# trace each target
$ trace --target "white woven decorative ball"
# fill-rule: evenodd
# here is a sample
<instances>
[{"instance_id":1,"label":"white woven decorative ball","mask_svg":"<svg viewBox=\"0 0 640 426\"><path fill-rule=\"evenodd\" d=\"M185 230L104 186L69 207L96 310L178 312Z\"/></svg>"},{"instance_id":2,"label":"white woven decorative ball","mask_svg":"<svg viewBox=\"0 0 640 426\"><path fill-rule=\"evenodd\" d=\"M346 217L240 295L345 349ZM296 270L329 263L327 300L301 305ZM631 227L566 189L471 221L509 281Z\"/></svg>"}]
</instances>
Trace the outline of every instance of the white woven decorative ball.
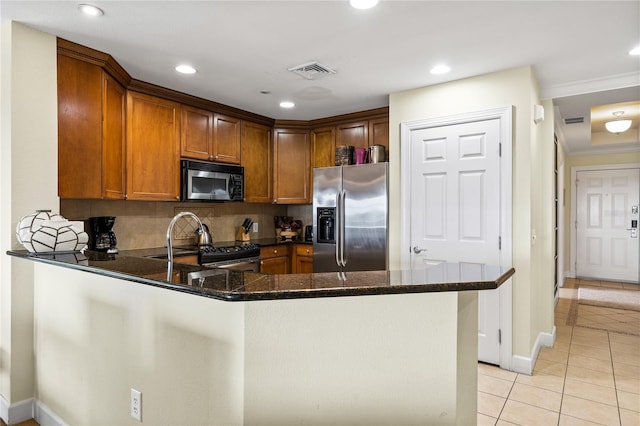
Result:
<instances>
[{"instance_id":1,"label":"white woven decorative ball","mask_svg":"<svg viewBox=\"0 0 640 426\"><path fill-rule=\"evenodd\" d=\"M20 220L16 227L16 233L18 241L30 252L37 253L80 251L86 247L88 242L88 234L59 214L52 214L47 211L39 211L34 214L26 216Z\"/></svg>"}]
</instances>

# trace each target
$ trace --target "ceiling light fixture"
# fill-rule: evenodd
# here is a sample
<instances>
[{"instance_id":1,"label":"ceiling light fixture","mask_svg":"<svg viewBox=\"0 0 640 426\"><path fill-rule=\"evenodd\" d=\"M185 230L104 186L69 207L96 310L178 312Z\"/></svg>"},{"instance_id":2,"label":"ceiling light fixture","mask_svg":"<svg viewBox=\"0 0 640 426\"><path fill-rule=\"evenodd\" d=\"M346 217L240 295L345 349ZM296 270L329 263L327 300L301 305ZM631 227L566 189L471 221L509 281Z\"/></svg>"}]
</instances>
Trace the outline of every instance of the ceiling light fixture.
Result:
<instances>
[{"instance_id":1,"label":"ceiling light fixture","mask_svg":"<svg viewBox=\"0 0 640 426\"><path fill-rule=\"evenodd\" d=\"M85 14L92 16L100 16L104 15L104 12L99 8L95 6L88 4L80 4L79 6L78 4L78 9Z\"/></svg>"},{"instance_id":2,"label":"ceiling light fixture","mask_svg":"<svg viewBox=\"0 0 640 426\"><path fill-rule=\"evenodd\" d=\"M605 127L609 132L618 134L627 131L630 127L633 121L629 119L621 119L625 111L617 111L612 113L616 118L615 120L611 121L605 123Z\"/></svg>"},{"instance_id":3,"label":"ceiling light fixture","mask_svg":"<svg viewBox=\"0 0 640 426\"><path fill-rule=\"evenodd\" d=\"M359 9L369 9L374 7L378 4L379 0L349 0L350 5L354 8Z\"/></svg>"},{"instance_id":4,"label":"ceiling light fixture","mask_svg":"<svg viewBox=\"0 0 640 426\"><path fill-rule=\"evenodd\" d=\"M638 46L637 46L628 52L629 55L637 56L640 55L640 45Z\"/></svg>"},{"instance_id":5,"label":"ceiling light fixture","mask_svg":"<svg viewBox=\"0 0 640 426\"><path fill-rule=\"evenodd\" d=\"M451 71L451 69L448 65L441 64L434 66L430 71L430 73L436 75L445 74Z\"/></svg>"},{"instance_id":6,"label":"ceiling light fixture","mask_svg":"<svg viewBox=\"0 0 640 426\"><path fill-rule=\"evenodd\" d=\"M293 108L295 105L295 103L290 101L284 101L279 103L280 107L285 108Z\"/></svg>"},{"instance_id":7,"label":"ceiling light fixture","mask_svg":"<svg viewBox=\"0 0 640 426\"><path fill-rule=\"evenodd\" d=\"M185 74L194 74L198 71L196 69L189 65L182 64L184 65L179 65L175 67L175 70L180 73Z\"/></svg>"}]
</instances>

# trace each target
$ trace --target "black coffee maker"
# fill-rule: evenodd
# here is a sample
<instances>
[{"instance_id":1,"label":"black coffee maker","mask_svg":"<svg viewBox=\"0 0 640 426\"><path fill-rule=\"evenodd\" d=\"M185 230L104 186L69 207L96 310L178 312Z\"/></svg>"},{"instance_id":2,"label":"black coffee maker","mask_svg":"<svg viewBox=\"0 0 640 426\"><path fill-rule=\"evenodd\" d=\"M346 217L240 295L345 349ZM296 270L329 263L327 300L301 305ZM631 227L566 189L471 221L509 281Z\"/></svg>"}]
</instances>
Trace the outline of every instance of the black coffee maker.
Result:
<instances>
[{"instance_id":1,"label":"black coffee maker","mask_svg":"<svg viewBox=\"0 0 640 426\"><path fill-rule=\"evenodd\" d=\"M110 216L102 216L98 217L89 217L89 224L91 232L90 235L89 248L92 250L110 253L118 253L118 249L116 248L117 242L115 234L112 230L116 217Z\"/></svg>"}]
</instances>

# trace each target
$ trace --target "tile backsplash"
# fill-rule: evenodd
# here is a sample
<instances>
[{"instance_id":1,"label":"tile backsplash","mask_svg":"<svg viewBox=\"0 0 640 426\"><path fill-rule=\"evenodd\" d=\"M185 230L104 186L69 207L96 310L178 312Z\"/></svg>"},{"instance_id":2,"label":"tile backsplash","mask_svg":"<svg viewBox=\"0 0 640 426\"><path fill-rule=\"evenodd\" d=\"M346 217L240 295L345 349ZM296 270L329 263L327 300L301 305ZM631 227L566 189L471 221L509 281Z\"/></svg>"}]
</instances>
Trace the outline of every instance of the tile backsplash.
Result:
<instances>
[{"instance_id":1,"label":"tile backsplash","mask_svg":"<svg viewBox=\"0 0 640 426\"><path fill-rule=\"evenodd\" d=\"M238 228L246 217L250 217L260 226L257 233L251 232L251 239L265 238L275 236L273 216L287 215L302 220L304 225L312 225L312 205L287 206L283 205L236 203L186 203L102 200L88 200L60 199L60 213L69 220L85 220L94 216L116 216L114 229L120 250L159 247L166 247L166 233L168 225L175 214L184 211L190 211L197 215L210 229L214 241L233 241ZM176 223L174 230L174 244L192 244L195 240L196 222L186 216ZM89 231L87 224L84 230Z\"/></svg>"}]
</instances>

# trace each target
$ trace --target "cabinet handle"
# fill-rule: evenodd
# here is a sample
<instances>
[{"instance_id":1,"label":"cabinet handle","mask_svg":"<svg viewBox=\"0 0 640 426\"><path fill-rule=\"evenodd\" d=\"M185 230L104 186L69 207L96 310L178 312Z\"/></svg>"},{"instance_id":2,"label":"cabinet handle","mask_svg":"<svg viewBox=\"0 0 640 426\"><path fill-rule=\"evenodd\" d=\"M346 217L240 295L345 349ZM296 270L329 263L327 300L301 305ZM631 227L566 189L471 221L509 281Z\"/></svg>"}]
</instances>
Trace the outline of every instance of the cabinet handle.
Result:
<instances>
[{"instance_id":1,"label":"cabinet handle","mask_svg":"<svg viewBox=\"0 0 640 426\"><path fill-rule=\"evenodd\" d=\"M274 249L273 253L276 254L278 253L277 249Z\"/></svg>"},{"instance_id":2,"label":"cabinet handle","mask_svg":"<svg viewBox=\"0 0 640 426\"><path fill-rule=\"evenodd\" d=\"M178 196L176 196L176 200L179 201L180 199L180 197Z\"/></svg>"},{"instance_id":3,"label":"cabinet handle","mask_svg":"<svg viewBox=\"0 0 640 426\"><path fill-rule=\"evenodd\" d=\"M306 249L306 253L309 254L310 253L309 249Z\"/></svg>"},{"instance_id":4,"label":"cabinet handle","mask_svg":"<svg viewBox=\"0 0 640 426\"><path fill-rule=\"evenodd\" d=\"M128 195L126 194L125 193L123 197L125 201L126 200L128 199Z\"/></svg>"}]
</instances>

